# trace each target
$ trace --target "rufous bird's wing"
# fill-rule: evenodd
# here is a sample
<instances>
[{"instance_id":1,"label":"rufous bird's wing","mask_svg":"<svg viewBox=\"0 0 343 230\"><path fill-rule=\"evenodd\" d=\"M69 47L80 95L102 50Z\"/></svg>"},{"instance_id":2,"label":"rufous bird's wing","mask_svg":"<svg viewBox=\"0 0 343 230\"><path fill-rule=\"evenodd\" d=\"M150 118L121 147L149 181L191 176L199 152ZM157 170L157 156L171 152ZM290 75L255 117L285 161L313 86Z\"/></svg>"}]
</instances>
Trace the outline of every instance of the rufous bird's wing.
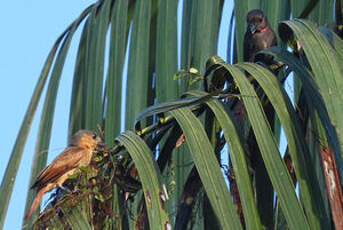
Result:
<instances>
[{"instance_id":1,"label":"rufous bird's wing","mask_svg":"<svg viewBox=\"0 0 343 230\"><path fill-rule=\"evenodd\" d=\"M58 178L65 174L67 172L79 166L81 160L82 162L82 158L87 156L88 152L89 151L85 149L80 147L68 147L58 156L45 168L42 170L37 178L36 182L33 184L31 188L41 188L48 184L48 183L52 183L56 182Z\"/></svg>"}]
</instances>

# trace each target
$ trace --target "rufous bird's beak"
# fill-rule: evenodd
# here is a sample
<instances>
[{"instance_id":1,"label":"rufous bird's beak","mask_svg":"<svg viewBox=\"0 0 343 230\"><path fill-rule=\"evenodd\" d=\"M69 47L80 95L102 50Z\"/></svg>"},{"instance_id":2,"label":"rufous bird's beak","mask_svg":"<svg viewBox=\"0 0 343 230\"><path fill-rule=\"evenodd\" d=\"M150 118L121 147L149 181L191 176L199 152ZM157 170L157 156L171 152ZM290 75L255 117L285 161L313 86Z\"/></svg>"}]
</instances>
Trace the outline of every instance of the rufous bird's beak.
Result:
<instances>
[{"instance_id":1,"label":"rufous bird's beak","mask_svg":"<svg viewBox=\"0 0 343 230\"><path fill-rule=\"evenodd\" d=\"M98 141L97 148L103 149L101 148L106 148L106 144L102 141L100 141L99 143Z\"/></svg>"}]
</instances>

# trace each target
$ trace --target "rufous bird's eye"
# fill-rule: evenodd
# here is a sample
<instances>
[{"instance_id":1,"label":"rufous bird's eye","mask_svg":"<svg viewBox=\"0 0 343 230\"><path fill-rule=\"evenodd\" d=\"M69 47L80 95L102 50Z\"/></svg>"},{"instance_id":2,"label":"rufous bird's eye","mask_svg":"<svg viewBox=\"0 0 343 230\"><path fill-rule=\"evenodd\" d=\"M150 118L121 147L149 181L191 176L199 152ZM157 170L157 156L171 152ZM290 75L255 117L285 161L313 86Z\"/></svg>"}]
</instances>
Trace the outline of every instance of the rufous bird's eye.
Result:
<instances>
[{"instance_id":1,"label":"rufous bird's eye","mask_svg":"<svg viewBox=\"0 0 343 230\"><path fill-rule=\"evenodd\" d=\"M94 140L97 138L97 134L93 134L92 137Z\"/></svg>"}]
</instances>

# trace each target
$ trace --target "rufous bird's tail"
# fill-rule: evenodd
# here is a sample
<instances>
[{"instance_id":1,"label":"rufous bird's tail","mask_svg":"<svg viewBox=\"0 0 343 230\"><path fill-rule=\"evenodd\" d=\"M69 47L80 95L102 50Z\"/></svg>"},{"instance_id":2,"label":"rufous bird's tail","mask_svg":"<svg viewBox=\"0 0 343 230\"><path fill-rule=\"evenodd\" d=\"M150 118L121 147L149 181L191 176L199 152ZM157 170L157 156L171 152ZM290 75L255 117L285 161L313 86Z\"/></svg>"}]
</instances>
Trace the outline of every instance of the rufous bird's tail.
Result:
<instances>
[{"instance_id":1,"label":"rufous bird's tail","mask_svg":"<svg viewBox=\"0 0 343 230\"><path fill-rule=\"evenodd\" d=\"M38 191L34 200L33 201L31 206L26 213L24 217L24 220L27 220L37 208L40 203L41 200L44 193L45 193L45 189L44 188L39 190Z\"/></svg>"}]
</instances>

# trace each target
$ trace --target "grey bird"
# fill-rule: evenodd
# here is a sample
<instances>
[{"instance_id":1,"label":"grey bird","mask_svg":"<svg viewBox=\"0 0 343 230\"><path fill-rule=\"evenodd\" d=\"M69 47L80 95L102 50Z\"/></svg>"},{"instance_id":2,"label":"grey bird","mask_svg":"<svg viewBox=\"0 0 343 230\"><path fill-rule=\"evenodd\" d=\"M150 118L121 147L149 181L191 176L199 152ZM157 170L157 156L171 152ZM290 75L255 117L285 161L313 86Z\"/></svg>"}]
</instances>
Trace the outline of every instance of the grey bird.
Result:
<instances>
[{"instance_id":1,"label":"grey bird","mask_svg":"<svg viewBox=\"0 0 343 230\"><path fill-rule=\"evenodd\" d=\"M260 51L273 46L277 46L277 40L274 32L270 25L266 16L265 16L263 10L255 9L248 12L246 20L247 20L247 30L244 37L244 45L243 49L244 55L244 61L251 62L262 62L267 65L273 64L273 57L270 55L260 54L256 54Z\"/></svg>"}]
</instances>

